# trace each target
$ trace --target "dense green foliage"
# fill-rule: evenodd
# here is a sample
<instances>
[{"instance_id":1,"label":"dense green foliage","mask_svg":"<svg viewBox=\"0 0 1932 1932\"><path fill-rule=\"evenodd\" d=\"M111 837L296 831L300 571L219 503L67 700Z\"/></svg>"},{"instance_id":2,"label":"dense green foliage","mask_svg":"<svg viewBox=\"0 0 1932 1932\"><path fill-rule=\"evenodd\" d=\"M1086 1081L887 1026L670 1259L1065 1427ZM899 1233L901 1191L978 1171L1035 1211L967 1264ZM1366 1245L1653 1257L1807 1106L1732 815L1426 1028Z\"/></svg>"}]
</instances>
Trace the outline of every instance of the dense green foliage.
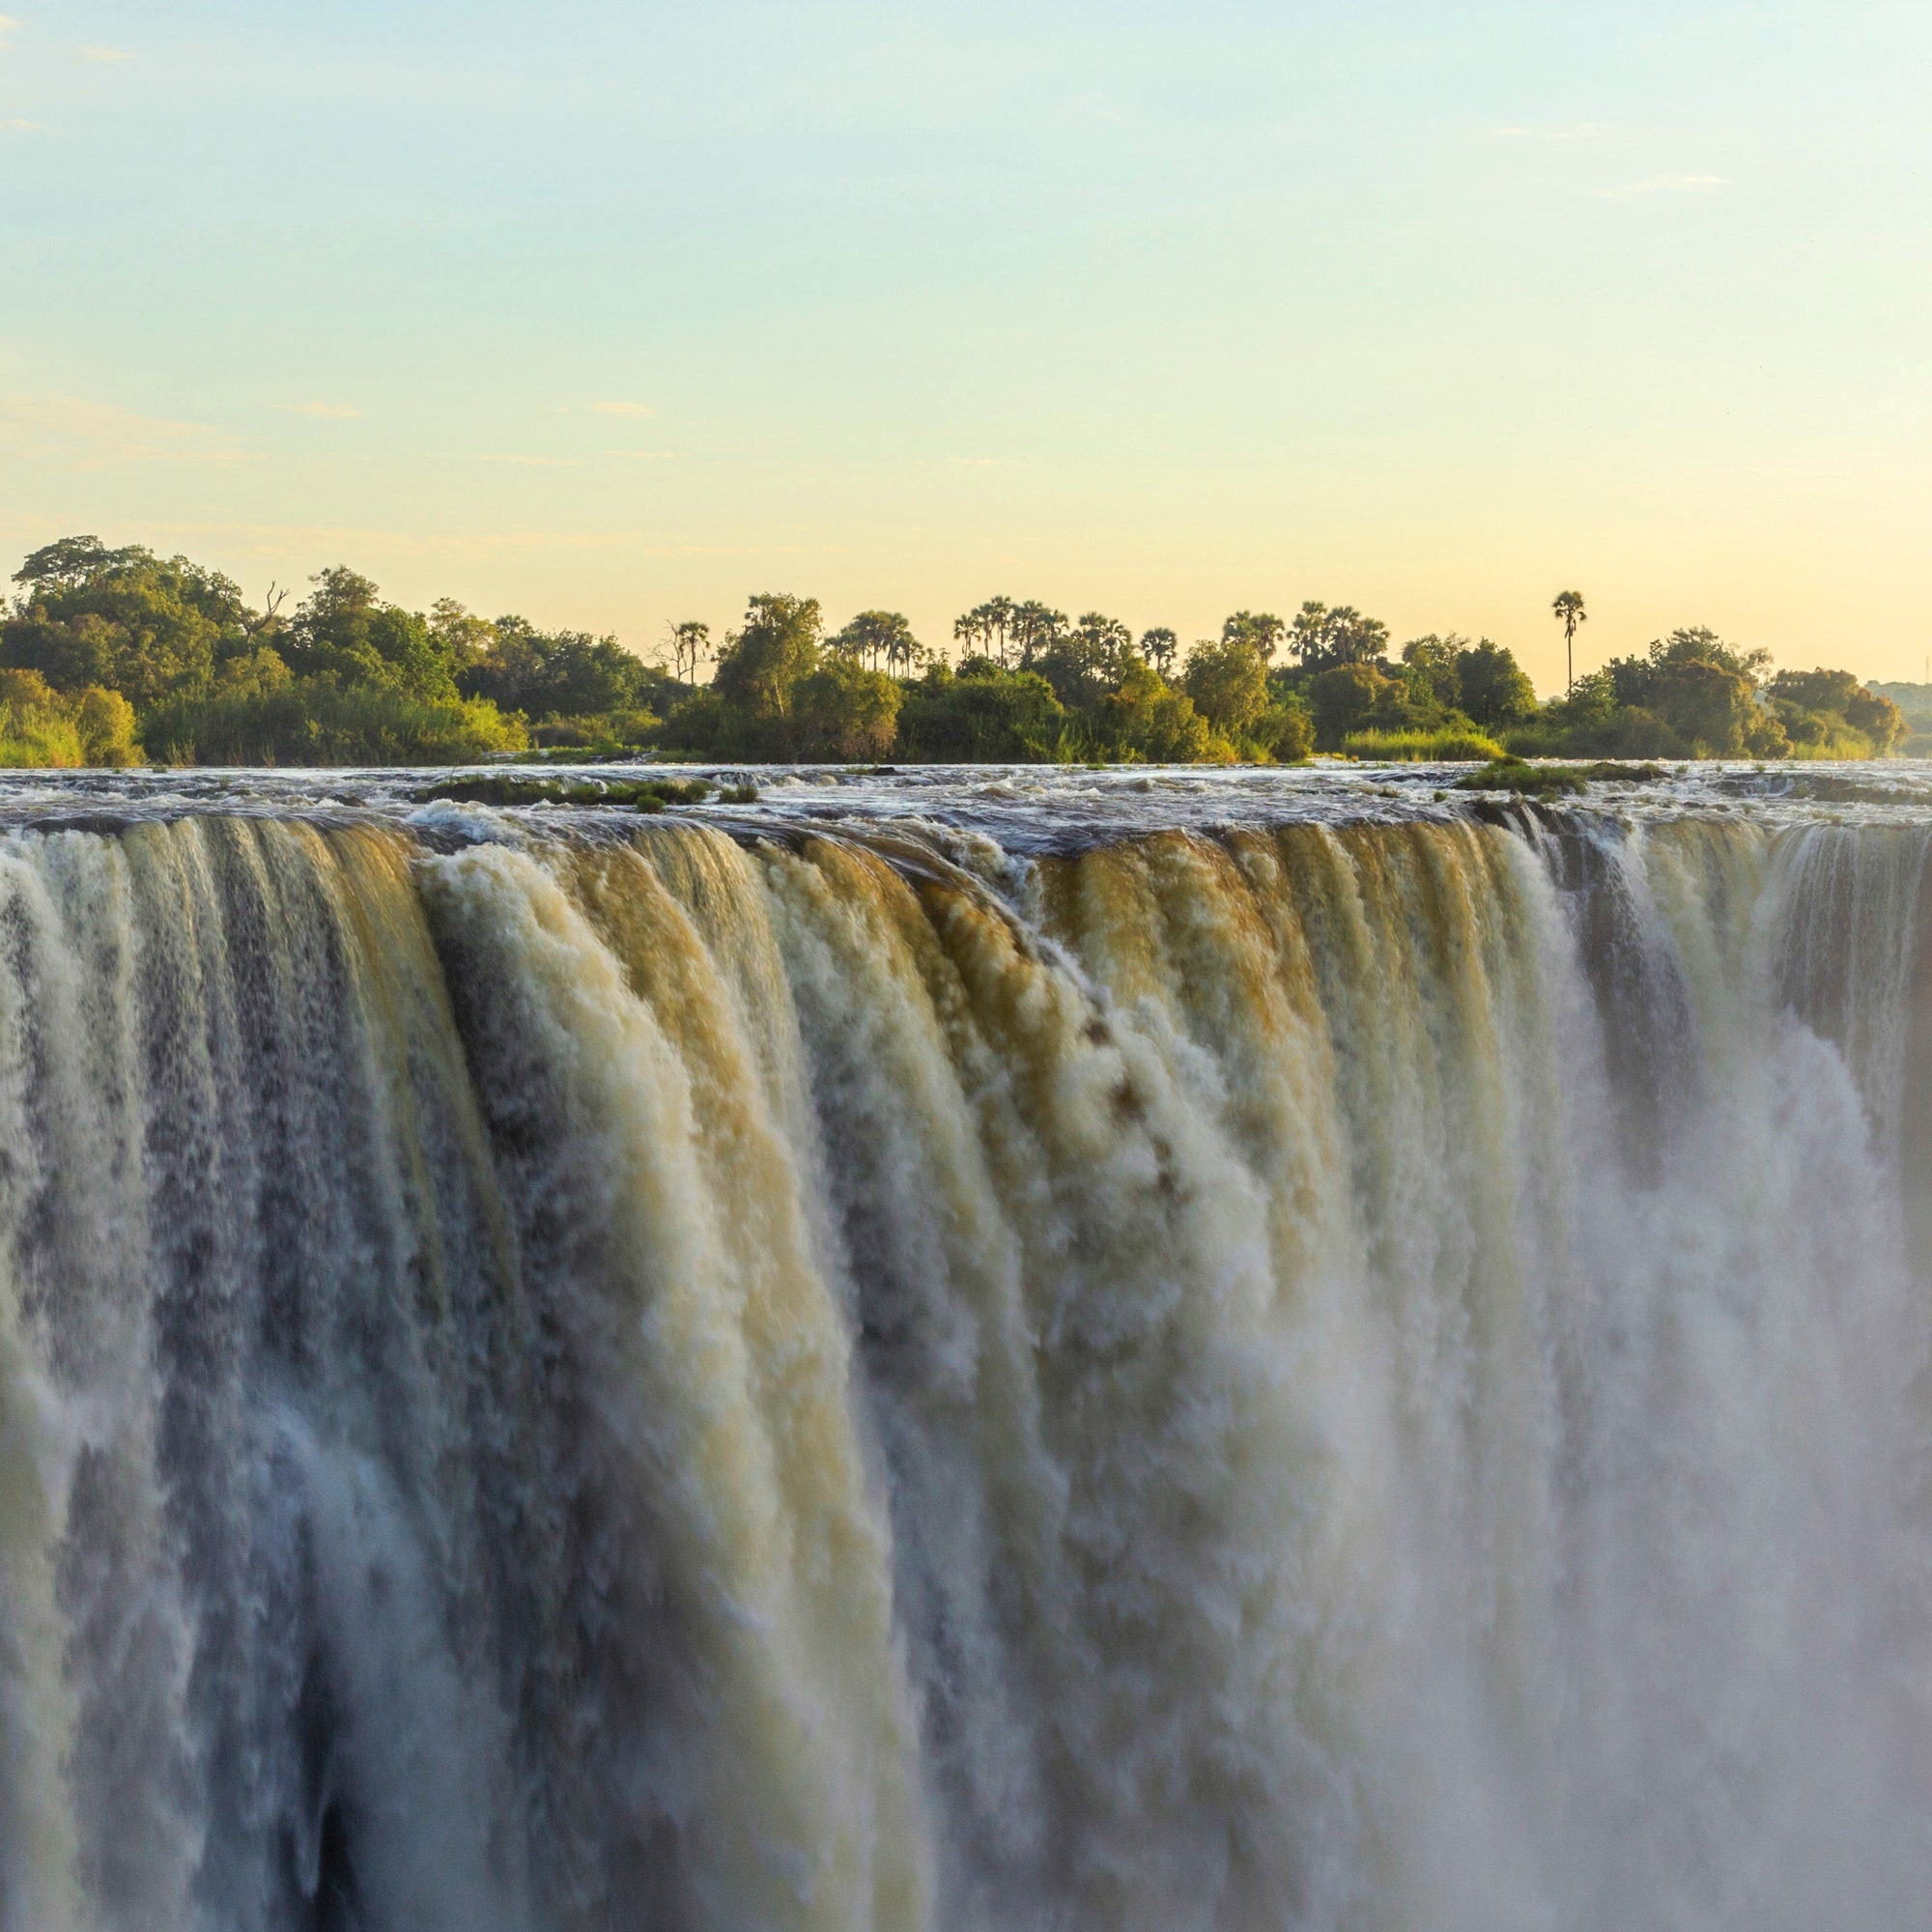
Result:
<instances>
[{"instance_id":1,"label":"dense green foliage","mask_svg":"<svg viewBox=\"0 0 1932 1932\"><path fill-rule=\"evenodd\" d=\"M163 763L267 766L431 764L467 763L493 752L520 750L526 740L522 726L486 701L450 696L430 698L370 683L345 685L327 673L266 690L185 693L166 699L145 716L142 738L150 756Z\"/></svg>"},{"instance_id":2,"label":"dense green foliage","mask_svg":"<svg viewBox=\"0 0 1932 1932\"><path fill-rule=\"evenodd\" d=\"M482 619L448 598L420 613L384 600L376 583L344 565L322 570L291 614L276 590L255 611L231 580L189 561L77 535L35 551L14 577L20 594L0 614L0 764L112 764L143 761L282 764L461 763L543 746L612 753L645 749L729 760L1207 762L1300 760L1315 752L1367 758L1791 756L1866 757L1890 752L1908 727L1892 697L1837 669L1769 672L1766 657L1691 627L1609 663L1545 705L1507 648L1434 633L1394 647L1386 626L1350 606L1305 602L1293 618L1241 609L1189 651L1164 627L1141 632L1096 610L1073 618L1040 601L989 598L952 625L966 655L954 666L921 643L901 612L867 609L829 635L815 599L760 593L716 649L702 622L668 626L668 668L582 631L543 631L518 615ZM1584 616L1581 596L1566 591L1551 606L1570 646ZM1932 691L1918 721L1932 750Z\"/></svg>"},{"instance_id":3,"label":"dense green foliage","mask_svg":"<svg viewBox=\"0 0 1932 1932\"><path fill-rule=\"evenodd\" d=\"M91 685L71 696L54 691L37 670L14 668L0 671L0 767L120 767L139 761L141 750L134 738L135 718L132 706L119 693Z\"/></svg>"},{"instance_id":4,"label":"dense green foliage","mask_svg":"<svg viewBox=\"0 0 1932 1932\"><path fill-rule=\"evenodd\" d=\"M1874 682L1866 687L1873 695L1885 697L1899 708L1906 731L1896 748L1900 754L1917 757L1932 757L1932 683Z\"/></svg>"}]
</instances>

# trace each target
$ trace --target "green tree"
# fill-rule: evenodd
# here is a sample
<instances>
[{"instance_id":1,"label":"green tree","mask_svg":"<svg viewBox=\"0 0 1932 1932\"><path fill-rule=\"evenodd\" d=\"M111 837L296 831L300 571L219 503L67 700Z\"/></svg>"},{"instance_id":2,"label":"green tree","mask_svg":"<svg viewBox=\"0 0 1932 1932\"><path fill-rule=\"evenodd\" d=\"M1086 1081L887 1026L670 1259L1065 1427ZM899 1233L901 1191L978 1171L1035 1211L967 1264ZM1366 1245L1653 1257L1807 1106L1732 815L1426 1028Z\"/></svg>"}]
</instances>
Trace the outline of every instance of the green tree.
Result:
<instances>
[{"instance_id":1,"label":"green tree","mask_svg":"<svg viewBox=\"0 0 1932 1932\"><path fill-rule=\"evenodd\" d=\"M328 675L343 684L366 684L393 689L433 704L457 700L452 640L437 633L424 616L383 602L374 582L343 565L323 570L310 580L316 588L300 607L280 650L298 678Z\"/></svg>"},{"instance_id":2,"label":"green tree","mask_svg":"<svg viewBox=\"0 0 1932 1932\"><path fill-rule=\"evenodd\" d=\"M1258 650L1244 639L1238 638L1200 641L1191 653L1182 683L1197 711L1219 732L1231 739L1244 738L1267 707L1269 695L1264 664Z\"/></svg>"},{"instance_id":3,"label":"green tree","mask_svg":"<svg viewBox=\"0 0 1932 1932\"><path fill-rule=\"evenodd\" d=\"M1016 607L1010 598L999 594L956 619L953 626L953 638L967 646L967 655L984 655L1003 666L1007 665Z\"/></svg>"},{"instance_id":4,"label":"green tree","mask_svg":"<svg viewBox=\"0 0 1932 1932\"><path fill-rule=\"evenodd\" d=\"M520 711L532 719L589 719L646 708L654 682L669 682L608 636L598 639L585 633L569 631L543 632L521 616L506 613L492 625L493 645L488 655L463 671L458 683L463 695L487 698L506 711Z\"/></svg>"},{"instance_id":5,"label":"green tree","mask_svg":"<svg viewBox=\"0 0 1932 1932\"><path fill-rule=\"evenodd\" d=\"M827 641L828 649L865 664L868 668L895 670L902 667L908 669L925 654L913 635L909 622L901 613L875 610L860 612Z\"/></svg>"},{"instance_id":6,"label":"green tree","mask_svg":"<svg viewBox=\"0 0 1932 1932\"><path fill-rule=\"evenodd\" d=\"M1287 627L1280 617L1270 612L1255 612L1240 611L1224 619L1221 635L1223 641L1242 641L1252 647L1264 662L1272 660L1287 635Z\"/></svg>"},{"instance_id":7,"label":"green tree","mask_svg":"<svg viewBox=\"0 0 1932 1932\"><path fill-rule=\"evenodd\" d=\"M1456 662L1457 692L1461 710L1474 722L1493 727L1533 719L1538 707L1534 687L1510 651L1487 639L1462 650Z\"/></svg>"},{"instance_id":8,"label":"green tree","mask_svg":"<svg viewBox=\"0 0 1932 1932\"><path fill-rule=\"evenodd\" d=\"M1906 717L1891 699L1867 688L1849 671L1820 668L1809 671L1782 670L1772 678L1765 692L1773 711L1795 745L1824 755L1887 755L1906 729Z\"/></svg>"},{"instance_id":9,"label":"green tree","mask_svg":"<svg viewBox=\"0 0 1932 1932\"><path fill-rule=\"evenodd\" d=\"M954 640L965 647L963 655L969 659L982 657L993 663L991 627L984 613L986 607L981 606L961 614L953 621L952 634Z\"/></svg>"},{"instance_id":10,"label":"green tree","mask_svg":"<svg viewBox=\"0 0 1932 1932\"><path fill-rule=\"evenodd\" d=\"M1282 762L1298 762L1307 758L1314 748L1313 721L1303 703L1271 703L1255 722L1252 730L1253 739L1274 758Z\"/></svg>"},{"instance_id":11,"label":"green tree","mask_svg":"<svg viewBox=\"0 0 1932 1932\"><path fill-rule=\"evenodd\" d=\"M883 757L892 751L905 689L890 674L861 667L855 655L827 653L814 669L800 678L794 689L791 720L797 753L804 757L847 760Z\"/></svg>"},{"instance_id":12,"label":"green tree","mask_svg":"<svg viewBox=\"0 0 1932 1932\"><path fill-rule=\"evenodd\" d=\"M797 681L818 668L822 621L818 601L779 592L752 596L743 628L729 637L720 652L712 686L724 705L750 724L764 724L789 716L792 690Z\"/></svg>"},{"instance_id":13,"label":"green tree","mask_svg":"<svg viewBox=\"0 0 1932 1932\"><path fill-rule=\"evenodd\" d=\"M1688 754L1716 756L1775 755L1789 748L1788 734L1775 715L1758 702L1758 686L1770 657L1763 649L1744 651L1727 643L1706 626L1679 628L1666 639L1653 640L1643 658L1613 659L1606 668L1618 704L1628 711L1647 713L1661 721Z\"/></svg>"},{"instance_id":14,"label":"green tree","mask_svg":"<svg viewBox=\"0 0 1932 1932\"><path fill-rule=\"evenodd\" d=\"M463 675L484 663L495 649L498 639L496 626L488 620L473 614L455 599L444 597L433 604L428 620L430 631L447 656L453 674L461 681Z\"/></svg>"},{"instance_id":15,"label":"green tree","mask_svg":"<svg viewBox=\"0 0 1932 1932\"><path fill-rule=\"evenodd\" d=\"M1006 669L987 658L968 659L956 673L949 667L937 664L908 689L899 721L898 751L902 757L930 762L1054 762L1067 754L1070 720L1047 681L1037 673Z\"/></svg>"},{"instance_id":16,"label":"green tree","mask_svg":"<svg viewBox=\"0 0 1932 1932\"><path fill-rule=\"evenodd\" d=\"M710 657L710 634L708 625L696 619L667 624L667 636L671 651L673 674L676 681L687 686L695 686L698 669Z\"/></svg>"},{"instance_id":17,"label":"green tree","mask_svg":"<svg viewBox=\"0 0 1932 1932\"><path fill-rule=\"evenodd\" d=\"M1148 630L1142 634L1139 646L1140 654L1164 679L1171 676L1179 649L1179 642L1176 633L1170 628L1160 627Z\"/></svg>"},{"instance_id":18,"label":"green tree","mask_svg":"<svg viewBox=\"0 0 1932 1932\"><path fill-rule=\"evenodd\" d=\"M1875 756L1884 756L1889 753L1907 729L1905 717L1900 707L1891 698L1861 686L1846 700L1845 713L1848 724L1867 736L1872 742Z\"/></svg>"},{"instance_id":19,"label":"green tree","mask_svg":"<svg viewBox=\"0 0 1932 1932\"><path fill-rule=\"evenodd\" d=\"M1071 630L1056 636L1035 655L1033 665L1050 682L1063 704L1082 708L1093 706L1115 686L1131 655L1131 634L1123 623L1091 611Z\"/></svg>"},{"instance_id":20,"label":"green tree","mask_svg":"<svg viewBox=\"0 0 1932 1932\"><path fill-rule=\"evenodd\" d=\"M1432 634L1408 641L1402 646L1401 659L1408 685L1418 696L1426 694L1429 700L1445 709L1462 706L1461 664L1469 641L1456 633L1443 636Z\"/></svg>"},{"instance_id":21,"label":"green tree","mask_svg":"<svg viewBox=\"0 0 1932 1932\"><path fill-rule=\"evenodd\" d=\"M1012 608L1009 619L1009 636L1021 668L1030 667L1065 635L1068 624L1065 614L1037 601L1029 601ZM1002 664L1006 663L1003 646Z\"/></svg>"},{"instance_id":22,"label":"green tree","mask_svg":"<svg viewBox=\"0 0 1932 1932\"><path fill-rule=\"evenodd\" d=\"M205 685L223 657L250 649L249 613L234 582L180 556L162 560L139 545L108 550L96 536L64 538L32 554L14 576L26 593L0 626L0 668L36 670L57 691L74 695L90 686L119 690L139 706L176 689Z\"/></svg>"},{"instance_id":23,"label":"green tree","mask_svg":"<svg viewBox=\"0 0 1932 1932\"><path fill-rule=\"evenodd\" d=\"M1350 732L1374 726L1398 728L1413 721L1389 714L1386 701L1400 687L1371 662L1347 662L1328 666L1310 680L1307 690L1313 718L1315 746L1322 751L1337 752Z\"/></svg>"},{"instance_id":24,"label":"green tree","mask_svg":"<svg viewBox=\"0 0 1932 1932\"><path fill-rule=\"evenodd\" d=\"M1289 630L1289 649L1305 670L1314 672L1339 666L1372 663L1381 658L1388 645L1387 626L1349 606L1331 608L1313 600L1304 603Z\"/></svg>"},{"instance_id":25,"label":"green tree","mask_svg":"<svg viewBox=\"0 0 1932 1932\"><path fill-rule=\"evenodd\" d=\"M133 705L119 692L93 686L81 694L72 717L87 764L94 767L124 767L139 762L146 756L135 738L136 721Z\"/></svg>"},{"instance_id":26,"label":"green tree","mask_svg":"<svg viewBox=\"0 0 1932 1932\"><path fill-rule=\"evenodd\" d=\"M1197 762L1212 754L1213 745L1209 727L1186 694L1175 690L1142 658L1129 659L1116 689L1103 699L1104 723L1110 737L1123 755L1152 763Z\"/></svg>"}]
</instances>

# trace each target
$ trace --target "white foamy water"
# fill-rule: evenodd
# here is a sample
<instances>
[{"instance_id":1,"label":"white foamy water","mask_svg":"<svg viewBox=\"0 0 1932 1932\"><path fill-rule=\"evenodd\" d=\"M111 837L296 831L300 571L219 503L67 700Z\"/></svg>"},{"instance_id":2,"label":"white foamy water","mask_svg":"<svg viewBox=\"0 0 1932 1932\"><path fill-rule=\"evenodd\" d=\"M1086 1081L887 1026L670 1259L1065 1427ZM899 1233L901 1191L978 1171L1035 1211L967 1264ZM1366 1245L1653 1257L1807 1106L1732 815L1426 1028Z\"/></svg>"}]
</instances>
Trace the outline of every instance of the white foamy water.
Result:
<instances>
[{"instance_id":1,"label":"white foamy water","mask_svg":"<svg viewBox=\"0 0 1932 1932\"><path fill-rule=\"evenodd\" d=\"M422 775L189 775L9 781L0 841L0 1925L8 1932L631 1932L631 1928L1382 1929L1909 1927L1932 1890L1932 1495L1927 1490L1932 991L1920 895L1932 803L1909 768L1688 769L1544 813L1449 791L1445 773L763 775L759 803L657 816L425 804Z\"/></svg>"}]
</instances>

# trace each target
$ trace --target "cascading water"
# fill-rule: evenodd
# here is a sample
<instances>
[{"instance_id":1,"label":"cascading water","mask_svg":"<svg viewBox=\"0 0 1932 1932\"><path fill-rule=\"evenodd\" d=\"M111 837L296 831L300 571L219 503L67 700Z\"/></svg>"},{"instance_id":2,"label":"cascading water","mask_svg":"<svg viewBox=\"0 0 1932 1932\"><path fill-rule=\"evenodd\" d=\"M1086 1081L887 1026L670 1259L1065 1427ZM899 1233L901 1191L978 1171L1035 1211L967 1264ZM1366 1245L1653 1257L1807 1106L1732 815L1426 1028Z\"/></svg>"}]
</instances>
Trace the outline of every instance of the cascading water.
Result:
<instances>
[{"instance_id":1,"label":"cascading water","mask_svg":"<svg viewBox=\"0 0 1932 1932\"><path fill-rule=\"evenodd\" d=\"M1897 1928L1920 1923L1932 1888L1931 975L1918 896L1932 820L1856 825L1698 813L1455 814L1126 826L1027 855L932 824L384 811L269 811L161 810L0 838L0 1925L7 1932L622 1932L661 1927L1182 1932L1181 1928Z\"/></svg>"}]
</instances>

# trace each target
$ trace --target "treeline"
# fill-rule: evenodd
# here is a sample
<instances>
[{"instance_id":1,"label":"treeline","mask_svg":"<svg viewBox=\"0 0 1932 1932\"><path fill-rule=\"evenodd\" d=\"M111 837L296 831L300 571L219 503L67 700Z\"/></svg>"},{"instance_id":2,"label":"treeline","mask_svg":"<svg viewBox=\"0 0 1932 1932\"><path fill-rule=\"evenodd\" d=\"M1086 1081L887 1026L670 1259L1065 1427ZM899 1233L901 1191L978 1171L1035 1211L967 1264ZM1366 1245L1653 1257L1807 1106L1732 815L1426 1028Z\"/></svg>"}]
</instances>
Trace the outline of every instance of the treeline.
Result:
<instances>
[{"instance_id":1,"label":"treeline","mask_svg":"<svg viewBox=\"0 0 1932 1932\"><path fill-rule=\"evenodd\" d=\"M670 626L663 664L646 663L607 637L539 629L519 615L483 619L448 598L418 613L384 601L374 582L343 566L321 571L293 611L275 589L254 610L230 579L190 562L82 535L37 550L14 576L20 591L0 622L0 764L358 764L463 762L542 747L670 753L716 759L974 762L1294 762L1317 751L1367 757L1884 755L1905 728L1896 705L1843 671L1780 672L1705 629L1683 629L1579 680L1565 697L1543 704L1510 651L1491 641L1430 634L1395 647L1384 625L1350 607L1305 603L1292 619L1242 610L1185 652L1171 629L1140 632L1096 611L1073 619L1044 604L993 597L954 622L955 660L923 645L900 613L869 610L829 633L816 601L783 593L752 597L743 623L716 645L701 622Z\"/></svg>"},{"instance_id":2,"label":"treeline","mask_svg":"<svg viewBox=\"0 0 1932 1932\"><path fill-rule=\"evenodd\" d=\"M1897 707L1843 670L1770 671L1767 653L1736 649L1707 628L1684 628L1580 679L1563 698L1543 704L1511 652L1490 640L1430 634L1394 648L1385 625L1350 607L1305 603L1291 621L1270 612L1237 611L1183 656L1172 630L1131 631L1095 611L1073 620L1042 604L996 598L963 614L952 628L966 654L955 666L921 647L897 613L869 611L828 638L813 600L762 595L717 655L715 678L670 710L664 742L700 754L753 758L951 760L1293 761L1318 752L1366 757L1488 758L1497 756L1869 758L1891 751L1905 727ZM695 677L705 640L690 639L678 668Z\"/></svg>"},{"instance_id":3,"label":"treeline","mask_svg":"<svg viewBox=\"0 0 1932 1932\"><path fill-rule=\"evenodd\" d=\"M606 639L567 631L545 633L517 615L484 621L448 599L422 614L384 601L375 582L345 566L323 570L293 612L273 587L262 610L251 609L232 580L180 556L164 559L138 546L112 549L82 535L37 550L14 577L22 589L0 626L0 763L348 764L453 763L526 749L536 740L643 745L663 726L663 692L683 696L674 679ZM118 735L80 728L104 704L117 706ZM71 713L76 725L64 734L57 723Z\"/></svg>"}]
</instances>

